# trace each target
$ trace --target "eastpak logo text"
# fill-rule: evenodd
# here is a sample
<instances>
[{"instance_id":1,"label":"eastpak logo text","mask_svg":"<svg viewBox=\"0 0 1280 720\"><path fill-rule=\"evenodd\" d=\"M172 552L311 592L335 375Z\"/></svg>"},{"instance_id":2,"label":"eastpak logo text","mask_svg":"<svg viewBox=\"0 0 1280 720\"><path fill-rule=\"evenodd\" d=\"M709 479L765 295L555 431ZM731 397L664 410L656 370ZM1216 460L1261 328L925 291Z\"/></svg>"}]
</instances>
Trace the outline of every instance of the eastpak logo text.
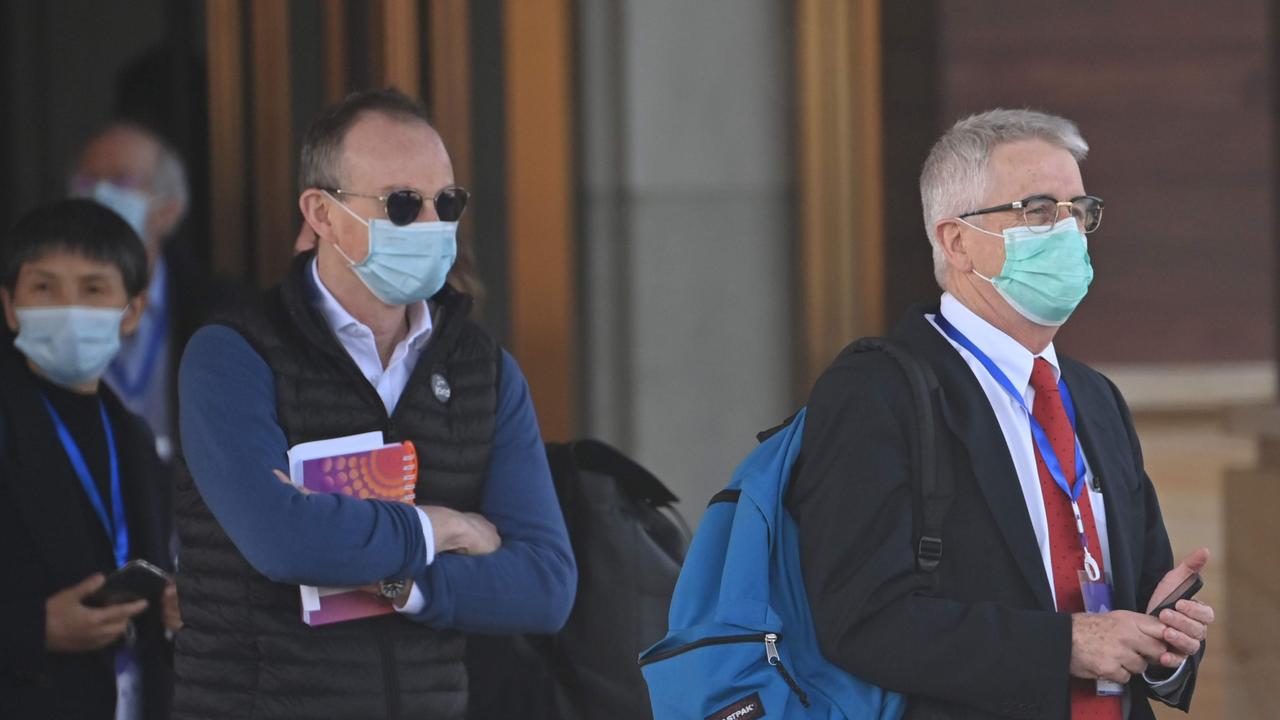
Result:
<instances>
[{"instance_id":1,"label":"eastpak logo text","mask_svg":"<svg viewBox=\"0 0 1280 720\"><path fill-rule=\"evenodd\" d=\"M765 709L758 693L754 693L742 699L707 716L705 720L755 720L766 717Z\"/></svg>"}]
</instances>

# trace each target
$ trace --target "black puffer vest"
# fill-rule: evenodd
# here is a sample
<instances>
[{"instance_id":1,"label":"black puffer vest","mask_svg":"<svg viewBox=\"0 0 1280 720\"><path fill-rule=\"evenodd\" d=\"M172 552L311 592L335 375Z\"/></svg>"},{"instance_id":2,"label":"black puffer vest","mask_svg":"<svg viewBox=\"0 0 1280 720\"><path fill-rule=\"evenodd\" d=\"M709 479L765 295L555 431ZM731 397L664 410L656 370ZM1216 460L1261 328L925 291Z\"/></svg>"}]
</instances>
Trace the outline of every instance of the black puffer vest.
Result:
<instances>
[{"instance_id":1,"label":"black puffer vest","mask_svg":"<svg viewBox=\"0 0 1280 720\"><path fill-rule=\"evenodd\" d=\"M464 637L457 632L432 629L396 615L316 627L302 623L298 586L274 583L253 569L230 541L202 501L189 475L184 472L178 488L176 506L181 545L179 585L186 625L177 637L174 718L335 719L464 719L467 690ZM268 293L262 307L237 313L215 321L239 331L266 361L275 375L278 415L290 445L381 429L388 441L414 441L422 464L416 502L473 511L478 505L495 425L500 351L494 340L467 318L471 300L447 287L432 300L438 312L432 335L392 415L388 417L378 395L343 349L311 301L314 293L308 254L296 259L284 284Z\"/></svg>"}]
</instances>

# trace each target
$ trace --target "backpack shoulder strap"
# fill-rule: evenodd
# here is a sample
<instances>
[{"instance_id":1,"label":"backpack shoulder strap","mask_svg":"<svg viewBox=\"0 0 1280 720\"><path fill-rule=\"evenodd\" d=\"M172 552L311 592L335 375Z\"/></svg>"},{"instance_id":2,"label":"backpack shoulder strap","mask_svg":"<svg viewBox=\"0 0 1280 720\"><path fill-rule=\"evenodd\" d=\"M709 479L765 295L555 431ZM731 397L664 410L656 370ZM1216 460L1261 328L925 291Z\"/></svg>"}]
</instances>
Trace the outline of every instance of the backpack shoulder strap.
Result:
<instances>
[{"instance_id":1,"label":"backpack shoulder strap","mask_svg":"<svg viewBox=\"0 0 1280 720\"><path fill-rule=\"evenodd\" d=\"M895 361L909 382L916 423L915 441L912 448L915 486L919 504L916 545L917 566L924 572L935 572L942 557L943 548L942 527L954 494L954 482L951 460L949 432L935 422L943 402L942 392L933 369L901 345L887 338L871 337L858 340L852 346L853 352L883 352Z\"/></svg>"}]
</instances>

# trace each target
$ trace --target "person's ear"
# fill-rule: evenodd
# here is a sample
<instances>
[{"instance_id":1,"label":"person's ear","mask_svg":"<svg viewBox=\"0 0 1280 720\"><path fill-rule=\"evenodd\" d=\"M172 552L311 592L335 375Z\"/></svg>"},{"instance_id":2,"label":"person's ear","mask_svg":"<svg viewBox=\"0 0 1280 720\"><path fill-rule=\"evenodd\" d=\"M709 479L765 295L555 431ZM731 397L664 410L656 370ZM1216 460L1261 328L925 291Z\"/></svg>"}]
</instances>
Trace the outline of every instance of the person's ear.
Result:
<instances>
[{"instance_id":1,"label":"person's ear","mask_svg":"<svg viewBox=\"0 0 1280 720\"><path fill-rule=\"evenodd\" d=\"M3 304L4 315L6 323L10 331L16 334L19 330L19 325L11 294L7 288L0 288L0 304Z\"/></svg>"},{"instance_id":2,"label":"person's ear","mask_svg":"<svg viewBox=\"0 0 1280 720\"><path fill-rule=\"evenodd\" d=\"M153 242L162 242L175 228L181 218L182 212L182 207L179 201L173 198L167 198L154 203L148 215L148 224L147 231Z\"/></svg>"},{"instance_id":3,"label":"person's ear","mask_svg":"<svg viewBox=\"0 0 1280 720\"><path fill-rule=\"evenodd\" d=\"M318 238L316 234L306 220L304 219L300 225L299 231L295 239L293 250L295 255L316 249Z\"/></svg>"},{"instance_id":4,"label":"person's ear","mask_svg":"<svg viewBox=\"0 0 1280 720\"><path fill-rule=\"evenodd\" d=\"M965 275L973 270L974 264L966 246L966 227L957 219L951 218L938 221L935 225L935 236L939 245L946 256L949 267Z\"/></svg>"},{"instance_id":5,"label":"person's ear","mask_svg":"<svg viewBox=\"0 0 1280 720\"><path fill-rule=\"evenodd\" d=\"M333 223L329 213L330 196L317 188L307 188L299 197L299 207L303 217L305 225L309 226L317 239L324 239L335 242Z\"/></svg>"},{"instance_id":6,"label":"person's ear","mask_svg":"<svg viewBox=\"0 0 1280 720\"><path fill-rule=\"evenodd\" d=\"M132 335L136 332L148 302L148 292L144 290L137 296L131 299L124 312L120 327L121 337L128 337Z\"/></svg>"}]
</instances>

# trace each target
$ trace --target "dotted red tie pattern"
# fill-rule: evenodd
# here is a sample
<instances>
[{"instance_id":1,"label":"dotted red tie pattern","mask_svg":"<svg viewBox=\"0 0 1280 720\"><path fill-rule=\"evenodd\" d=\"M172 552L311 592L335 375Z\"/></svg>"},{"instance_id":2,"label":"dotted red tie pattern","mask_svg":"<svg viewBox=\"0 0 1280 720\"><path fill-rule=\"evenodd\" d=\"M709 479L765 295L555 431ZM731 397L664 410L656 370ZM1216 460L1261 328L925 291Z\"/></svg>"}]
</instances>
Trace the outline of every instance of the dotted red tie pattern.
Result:
<instances>
[{"instance_id":1,"label":"dotted red tie pattern","mask_svg":"<svg viewBox=\"0 0 1280 720\"><path fill-rule=\"evenodd\" d=\"M1048 528L1055 595L1059 613L1077 613L1085 610L1077 572L1084 568L1084 557L1070 500L1053 479L1037 447L1036 458ZM1030 381L1035 393L1032 414L1044 430L1069 483L1074 484L1076 475L1075 458L1075 435L1064 407L1052 366L1042 358L1036 358ZM1095 681L1071 678L1071 720L1121 720L1122 709L1120 697L1101 697L1097 695ZM1088 492L1083 490L1078 500L1091 553L1101 568L1103 560Z\"/></svg>"}]
</instances>

